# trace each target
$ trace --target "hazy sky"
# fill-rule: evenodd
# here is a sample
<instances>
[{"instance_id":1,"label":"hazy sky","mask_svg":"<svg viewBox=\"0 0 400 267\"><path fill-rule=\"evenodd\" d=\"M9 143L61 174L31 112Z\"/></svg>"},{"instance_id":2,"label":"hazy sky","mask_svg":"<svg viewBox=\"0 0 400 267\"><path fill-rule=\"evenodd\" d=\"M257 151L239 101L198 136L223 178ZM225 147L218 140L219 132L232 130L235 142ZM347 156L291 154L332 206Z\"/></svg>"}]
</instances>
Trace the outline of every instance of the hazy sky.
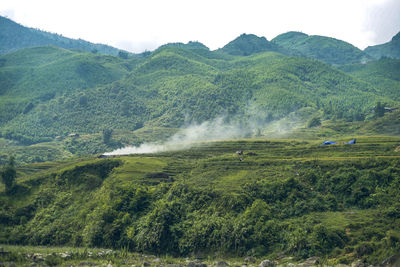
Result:
<instances>
[{"instance_id":1,"label":"hazy sky","mask_svg":"<svg viewBox=\"0 0 400 267\"><path fill-rule=\"evenodd\" d=\"M145 50L153 50L164 43L177 42L199 41L213 50L221 47L243 33L252 33L270 40L279 34L289 31L299 31L312 35L323 35L347 41L360 48L389 41L391 37L400 31L400 0L245 0L241 1L233 0L144 0L140 1L116 0L111 1L93 0L0 0L0 15L5 16L25 26L61 34L66 37L83 39L91 42L107 44L134 52L141 52Z\"/></svg>"}]
</instances>

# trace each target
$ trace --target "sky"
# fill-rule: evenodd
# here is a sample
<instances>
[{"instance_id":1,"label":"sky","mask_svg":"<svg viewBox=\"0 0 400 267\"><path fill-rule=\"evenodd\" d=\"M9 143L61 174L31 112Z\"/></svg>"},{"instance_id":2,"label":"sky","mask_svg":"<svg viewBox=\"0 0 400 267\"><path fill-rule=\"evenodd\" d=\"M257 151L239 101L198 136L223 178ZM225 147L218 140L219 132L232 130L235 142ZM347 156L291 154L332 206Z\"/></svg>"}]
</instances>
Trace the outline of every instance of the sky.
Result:
<instances>
[{"instance_id":1,"label":"sky","mask_svg":"<svg viewBox=\"0 0 400 267\"><path fill-rule=\"evenodd\" d=\"M350 43L361 49L369 46L387 42L400 31L400 0L242 0L141 0L116 0L110 1L94 0L0 0L0 15L5 16L25 26L60 34L66 37L98 43L106 44L135 53L154 50L161 45L172 42L199 41L214 50L222 47L243 33L265 36L269 41L280 34L290 31L298 31L311 35L321 35L336 38Z\"/></svg>"}]
</instances>

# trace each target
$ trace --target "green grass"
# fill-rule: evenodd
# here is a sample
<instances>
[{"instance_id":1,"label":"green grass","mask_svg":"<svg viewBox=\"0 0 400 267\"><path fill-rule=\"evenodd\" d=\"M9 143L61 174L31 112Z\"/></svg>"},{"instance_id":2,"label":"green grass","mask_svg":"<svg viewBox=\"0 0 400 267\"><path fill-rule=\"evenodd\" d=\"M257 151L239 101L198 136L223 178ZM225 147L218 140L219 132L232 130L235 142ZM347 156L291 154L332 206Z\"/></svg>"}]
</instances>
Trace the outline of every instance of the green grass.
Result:
<instances>
[{"instance_id":1,"label":"green grass","mask_svg":"<svg viewBox=\"0 0 400 267\"><path fill-rule=\"evenodd\" d=\"M399 220L398 215L398 182L400 153L394 151L400 142L400 137L382 136L353 136L358 139L355 145L340 144L328 146L321 146L322 140L276 139L248 139L198 143L190 149L179 151L115 157L108 159L99 159L91 157L52 162L17 165L17 186L12 195L5 194L2 187L0 193L2 230L0 236L1 242L26 245L107 247L117 249L128 247L132 251L166 255L206 255L212 258L225 257L232 258L250 255L278 260L280 254L294 257L294 261L299 262L310 256L319 256L326 263L350 263L360 258L374 265L398 251L397 242ZM236 153L237 149L243 151L242 162ZM348 138L337 138L340 143ZM321 236L327 236L326 243Z\"/></svg>"},{"instance_id":2,"label":"green grass","mask_svg":"<svg viewBox=\"0 0 400 267\"><path fill-rule=\"evenodd\" d=\"M57 136L65 137L74 132L84 135L98 135L104 129L112 129L116 133L135 132L137 138L129 138L127 134L122 134L122 144L133 144L167 138L183 125L207 121L223 115L229 120L252 127L251 122L259 122L261 129L272 120L281 120L280 124L290 129L292 125L299 127L304 126L309 119L317 115L323 120L324 131L301 131L302 135L295 137L328 136L337 132L350 134L363 127L363 121L373 118L373 109L378 101L392 107L398 107L395 85L398 79L398 72L391 70L397 65L397 61L372 63L366 67L342 67L347 73L320 62L301 57L286 56L280 49L269 49L247 56L233 56L217 51L167 46L156 50L146 57L127 59L68 50L55 47L41 47L25 49L1 57L0 78L0 133L3 138L15 140L24 145L42 142L51 142ZM66 145L78 147L70 149L73 154L98 153L106 148L97 142L92 148L86 143ZM331 125L324 125L324 121L337 120ZM394 133L399 132L395 126L387 129ZM355 125L348 124L355 121Z\"/></svg>"}]
</instances>

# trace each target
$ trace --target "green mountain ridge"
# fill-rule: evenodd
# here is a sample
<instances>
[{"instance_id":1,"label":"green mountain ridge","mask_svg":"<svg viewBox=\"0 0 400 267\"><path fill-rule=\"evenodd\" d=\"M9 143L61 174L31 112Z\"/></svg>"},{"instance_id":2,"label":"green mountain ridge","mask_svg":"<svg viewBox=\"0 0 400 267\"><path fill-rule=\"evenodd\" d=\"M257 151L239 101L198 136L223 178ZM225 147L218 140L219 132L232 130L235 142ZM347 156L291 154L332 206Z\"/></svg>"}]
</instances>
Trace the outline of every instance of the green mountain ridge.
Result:
<instances>
[{"instance_id":1,"label":"green mountain ridge","mask_svg":"<svg viewBox=\"0 0 400 267\"><path fill-rule=\"evenodd\" d=\"M3 64L0 70L4 77L8 77L1 90L3 107L1 131L4 137L20 140L46 140L60 135L65 136L72 132L87 133L96 133L105 128L135 130L143 126L178 128L189 121L202 122L226 114L235 119L242 120L252 117L264 122L281 118L301 108L310 107L316 111L320 109L324 111L326 119L332 117L349 120L361 120L371 113L376 102L380 101L392 106L398 105L395 99L386 97L396 93L393 89L389 95L368 83L317 61L296 57L290 57L274 52L264 52L244 57L206 56L217 52L170 47L161 48L143 59L123 59L114 57L75 52L52 47L26 49L1 57ZM30 67L26 68L20 60L30 53L36 55L28 58ZM13 73L20 78L12 79Z\"/></svg>"},{"instance_id":2,"label":"green mountain ridge","mask_svg":"<svg viewBox=\"0 0 400 267\"><path fill-rule=\"evenodd\" d=\"M107 45L99 44L94 44L80 39L78 40L64 37L60 35L47 32L36 29L25 27L5 17L0 16L0 55L6 54L17 50L23 48L38 46L53 45L68 49L78 49L90 52L99 52L97 53L117 56L121 50Z\"/></svg>"},{"instance_id":3,"label":"green mountain ridge","mask_svg":"<svg viewBox=\"0 0 400 267\"><path fill-rule=\"evenodd\" d=\"M398 59L400 58L400 32L399 32L388 42L383 44L372 46L367 47L364 51L376 59L379 59L383 57Z\"/></svg>"},{"instance_id":4,"label":"green mountain ridge","mask_svg":"<svg viewBox=\"0 0 400 267\"><path fill-rule=\"evenodd\" d=\"M279 36L270 42L265 38L250 34L243 34L219 50L211 51L199 42L165 44L152 52L146 52L140 56L118 57L49 46L20 49L0 57L0 136L27 145L43 142L52 142L56 136L66 137L71 133L94 136L99 149L89 148L89 139L82 143L76 142L78 149L71 143L62 143L73 153L91 153L132 143L137 144L144 141L155 141L159 129L166 133L173 134L177 128L222 117L251 130L260 132L265 125L274 120L281 120L293 113L302 114L301 122L316 116L323 120L336 120L344 122L369 120L375 117L374 110L378 102L392 108L399 107L399 73L394 70L399 63L395 60L372 61L367 64L358 64L363 52L344 42L332 38L308 35L296 32L290 32ZM99 133L106 129L126 134L113 144L100 144ZM343 58L337 57L341 64L352 62L353 64L341 65L337 68L330 64L330 56L344 51ZM141 129L149 133L148 137L133 138L128 135ZM248 124L257 121L256 129ZM332 53L325 54L320 52L327 49ZM317 51L312 55L303 52L310 51Z\"/></svg>"},{"instance_id":5,"label":"green mountain ridge","mask_svg":"<svg viewBox=\"0 0 400 267\"><path fill-rule=\"evenodd\" d=\"M5 166L0 169L0 243L17 245L120 248L123 261L113 254L106 264L129 265L128 252L151 253L171 264L171 256L204 258L223 257L234 258L248 256L271 260L284 266L316 258L319 265L358 264L377 265L400 254L400 151L400 59L386 58L375 60L350 44L332 38L289 32L272 40L245 33L217 51L211 51L200 42L170 43L140 55L104 55L99 51L68 49L52 45L23 48L0 56L0 164ZM84 255L85 265L103 264L107 258L97 258L85 250L82 255L64 259L53 253L42 262L47 265L77 265ZM104 153L124 146L167 147L173 150L125 156L110 156ZM0 250L0 266L32 266L26 255ZM36 38L20 28L30 42ZM337 141L335 145L321 145L326 140ZM154 261L143 266L160 265ZM35 264L42 264L35 255ZM16 179L10 181L15 169Z\"/></svg>"},{"instance_id":6,"label":"green mountain ridge","mask_svg":"<svg viewBox=\"0 0 400 267\"><path fill-rule=\"evenodd\" d=\"M340 65L355 63L359 63L363 61L367 61L371 58L368 54L348 43L334 38L314 35L310 36L306 34L298 32L289 32L276 36L271 42L290 50L294 50L297 51L306 57L320 60L329 63L329 64Z\"/></svg>"}]
</instances>

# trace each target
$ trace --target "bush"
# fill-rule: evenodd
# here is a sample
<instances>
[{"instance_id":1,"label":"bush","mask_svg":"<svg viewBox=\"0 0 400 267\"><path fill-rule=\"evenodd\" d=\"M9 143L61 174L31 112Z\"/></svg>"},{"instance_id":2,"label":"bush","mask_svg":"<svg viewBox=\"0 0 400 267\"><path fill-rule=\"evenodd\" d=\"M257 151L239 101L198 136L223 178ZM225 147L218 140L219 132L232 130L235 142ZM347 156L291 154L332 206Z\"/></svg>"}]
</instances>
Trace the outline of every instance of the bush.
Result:
<instances>
[{"instance_id":1,"label":"bush","mask_svg":"<svg viewBox=\"0 0 400 267\"><path fill-rule=\"evenodd\" d=\"M321 125L321 118L318 116L316 116L312 118L308 121L306 127L307 125L307 129L308 128L316 127Z\"/></svg>"},{"instance_id":2,"label":"bush","mask_svg":"<svg viewBox=\"0 0 400 267\"><path fill-rule=\"evenodd\" d=\"M4 183L6 190L7 193L10 193L13 187L16 176L15 161L14 157L12 156L10 156L7 164L3 168L1 171L1 178L3 183Z\"/></svg>"}]
</instances>

